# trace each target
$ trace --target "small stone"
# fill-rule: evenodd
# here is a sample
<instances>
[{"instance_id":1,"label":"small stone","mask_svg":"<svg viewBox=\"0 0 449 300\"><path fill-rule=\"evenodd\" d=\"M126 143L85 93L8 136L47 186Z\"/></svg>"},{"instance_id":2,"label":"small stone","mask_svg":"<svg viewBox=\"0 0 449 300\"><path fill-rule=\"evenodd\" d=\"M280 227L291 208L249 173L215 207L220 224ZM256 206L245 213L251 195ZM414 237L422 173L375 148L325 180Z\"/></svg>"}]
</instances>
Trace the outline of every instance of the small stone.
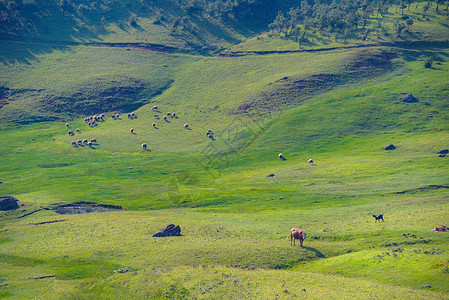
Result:
<instances>
[{"instance_id":1,"label":"small stone","mask_svg":"<svg viewBox=\"0 0 449 300\"><path fill-rule=\"evenodd\" d=\"M14 210L19 208L19 206L17 203L19 200L14 197L10 196L4 196L0 197L0 210L4 211L9 210Z\"/></svg>"},{"instance_id":2,"label":"small stone","mask_svg":"<svg viewBox=\"0 0 449 300\"><path fill-rule=\"evenodd\" d=\"M152 236L155 237L160 237L177 236L181 236L181 229L179 225L169 224L169 225L159 231Z\"/></svg>"},{"instance_id":3,"label":"small stone","mask_svg":"<svg viewBox=\"0 0 449 300\"><path fill-rule=\"evenodd\" d=\"M414 97L411 93L406 94L403 98L399 99L403 102L407 103L411 103L418 102L418 99Z\"/></svg>"},{"instance_id":4,"label":"small stone","mask_svg":"<svg viewBox=\"0 0 449 300\"><path fill-rule=\"evenodd\" d=\"M390 144L386 146L385 145L384 150L389 151L387 150L392 150L396 149L396 146L392 145L394 144Z\"/></svg>"}]
</instances>

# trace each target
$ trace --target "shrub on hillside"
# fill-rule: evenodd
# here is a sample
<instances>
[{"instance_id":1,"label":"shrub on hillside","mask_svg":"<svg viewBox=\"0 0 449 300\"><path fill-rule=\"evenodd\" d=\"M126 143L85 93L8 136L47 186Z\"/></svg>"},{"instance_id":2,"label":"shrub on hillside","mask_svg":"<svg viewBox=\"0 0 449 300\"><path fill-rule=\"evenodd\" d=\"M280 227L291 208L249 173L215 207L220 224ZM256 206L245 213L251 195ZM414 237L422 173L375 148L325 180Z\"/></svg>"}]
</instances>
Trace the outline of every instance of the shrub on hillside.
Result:
<instances>
[{"instance_id":1,"label":"shrub on hillside","mask_svg":"<svg viewBox=\"0 0 449 300\"><path fill-rule=\"evenodd\" d=\"M431 57L427 57L424 61L424 67L427 68L431 68L433 63L433 59Z\"/></svg>"}]
</instances>

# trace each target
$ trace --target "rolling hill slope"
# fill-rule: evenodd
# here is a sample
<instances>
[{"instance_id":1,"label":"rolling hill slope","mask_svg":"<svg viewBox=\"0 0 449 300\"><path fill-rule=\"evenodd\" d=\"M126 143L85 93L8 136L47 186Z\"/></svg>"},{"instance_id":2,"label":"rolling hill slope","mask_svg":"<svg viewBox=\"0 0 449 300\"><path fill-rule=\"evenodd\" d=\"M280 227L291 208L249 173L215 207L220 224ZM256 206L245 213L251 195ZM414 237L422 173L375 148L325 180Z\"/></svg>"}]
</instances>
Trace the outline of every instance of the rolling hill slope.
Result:
<instances>
[{"instance_id":1,"label":"rolling hill slope","mask_svg":"<svg viewBox=\"0 0 449 300\"><path fill-rule=\"evenodd\" d=\"M67 21L60 31L27 15L14 15L37 26L42 39L29 28L7 33L2 26L2 61L0 79L0 196L11 195L19 199L20 209L0 212L0 297L19 299L97 298L102 299L216 299L220 298L283 299L301 298L314 299L372 299L377 298L446 299L449 292L448 232L431 232L432 228L446 223L449 218L449 189L448 156L437 152L449 148L449 66L444 11L429 10L427 18L413 24L427 37L394 38L360 43L357 35L346 43L332 42L333 36L322 37L318 28L301 50L293 37L283 32L254 35L276 17L274 10L253 25L242 23L245 15L215 18L187 1L141 1L132 5L125 1L112 1L108 18L101 26L100 7L106 1L99 1L89 9L62 13L49 19ZM293 226L307 231L304 248L291 246L286 237ZM182 237L152 238L152 234L169 224L181 225ZM189 12L189 24L199 31L173 30L173 22ZM383 22L387 33L401 16L390 7ZM105 117L90 126L84 118L103 113ZM284 11L294 4L272 2L274 7ZM417 100L410 103L400 100L410 92ZM412 5L408 15L418 18L418 10ZM375 222L373 215L383 214L386 222ZM239 1L235 12L252 1ZM389 144L395 144L396 150L383 150ZM366 24L374 27L374 14ZM432 57L432 67L423 66ZM79 29L77 36L65 34ZM424 46L423 40L436 42ZM97 140L89 145L82 140ZM58 214L64 210L74 214Z\"/></svg>"}]
</instances>

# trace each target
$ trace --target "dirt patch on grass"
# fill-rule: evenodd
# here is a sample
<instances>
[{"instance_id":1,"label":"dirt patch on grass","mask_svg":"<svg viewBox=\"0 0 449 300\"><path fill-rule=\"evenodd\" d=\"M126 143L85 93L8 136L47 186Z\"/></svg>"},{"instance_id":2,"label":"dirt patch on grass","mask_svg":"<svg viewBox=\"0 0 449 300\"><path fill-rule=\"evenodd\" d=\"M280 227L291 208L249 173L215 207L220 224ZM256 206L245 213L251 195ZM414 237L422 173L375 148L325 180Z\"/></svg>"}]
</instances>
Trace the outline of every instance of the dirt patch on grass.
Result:
<instances>
[{"instance_id":1,"label":"dirt patch on grass","mask_svg":"<svg viewBox=\"0 0 449 300\"><path fill-rule=\"evenodd\" d=\"M406 190L398 192L393 193L396 194L402 194L411 193L422 192L430 190L445 189L449 189L449 186L439 185L429 185L427 186L426 186L418 188Z\"/></svg>"},{"instance_id":2,"label":"dirt patch on grass","mask_svg":"<svg viewBox=\"0 0 449 300\"><path fill-rule=\"evenodd\" d=\"M25 214L21 216L17 217L17 219L23 218L32 214L39 212L43 210L51 210L48 208L42 208L35 210Z\"/></svg>"},{"instance_id":3,"label":"dirt patch on grass","mask_svg":"<svg viewBox=\"0 0 449 300\"><path fill-rule=\"evenodd\" d=\"M38 167L43 168L55 168L64 167L72 165L73 164L68 164L63 163L59 164L41 164L37 165Z\"/></svg>"},{"instance_id":4,"label":"dirt patch on grass","mask_svg":"<svg viewBox=\"0 0 449 300\"><path fill-rule=\"evenodd\" d=\"M47 276L43 276L39 277L29 278L31 280L38 280L51 278L55 278L57 276L53 275L49 275Z\"/></svg>"},{"instance_id":5,"label":"dirt patch on grass","mask_svg":"<svg viewBox=\"0 0 449 300\"><path fill-rule=\"evenodd\" d=\"M68 220L54 220L52 221L48 221L36 223L30 224L33 225L35 225L33 226L48 224L55 223L67 221Z\"/></svg>"},{"instance_id":6,"label":"dirt patch on grass","mask_svg":"<svg viewBox=\"0 0 449 300\"><path fill-rule=\"evenodd\" d=\"M57 205L55 212L59 214L82 214L96 212L103 212L119 210L125 210L123 207L115 205L100 204L88 202L78 202L70 204Z\"/></svg>"}]
</instances>

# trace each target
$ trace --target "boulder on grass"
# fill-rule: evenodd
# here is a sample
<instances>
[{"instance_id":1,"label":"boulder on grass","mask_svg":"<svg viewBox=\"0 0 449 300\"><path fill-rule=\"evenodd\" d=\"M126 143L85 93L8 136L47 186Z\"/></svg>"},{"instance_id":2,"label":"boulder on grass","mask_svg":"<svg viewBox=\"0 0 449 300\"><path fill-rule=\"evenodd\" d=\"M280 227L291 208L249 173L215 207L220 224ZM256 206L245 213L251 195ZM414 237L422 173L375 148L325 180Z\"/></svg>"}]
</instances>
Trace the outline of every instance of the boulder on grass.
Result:
<instances>
[{"instance_id":1,"label":"boulder on grass","mask_svg":"<svg viewBox=\"0 0 449 300\"><path fill-rule=\"evenodd\" d=\"M437 152L439 154L448 154L449 153L449 149L442 149Z\"/></svg>"},{"instance_id":2,"label":"boulder on grass","mask_svg":"<svg viewBox=\"0 0 449 300\"><path fill-rule=\"evenodd\" d=\"M396 146L392 145L394 144L390 144L386 146L385 145L384 150L388 150L386 151L391 150L397 149L396 148Z\"/></svg>"},{"instance_id":3,"label":"boulder on grass","mask_svg":"<svg viewBox=\"0 0 449 300\"><path fill-rule=\"evenodd\" d=\"M0 197L0 210L4 211L9 210L14 210L19 208L19 206L17 203L19 200L14 197L10 196L4 196Z\"/></svg>"},{"instance_id":4,"label":"boulder on grass","mask_svg":"<svg viewBox=\"0 0 449 300\"><path fill-rule=\"evenodd\" d=\"M179 225L169 224L168 226L162 229L153 235L153 237L160 237L177 236L181 236L181 229Z\"/></svg>"},{"instance_id":5,"label":"boulder on grass","mask_svg":"<svg viewBox=\"0 0 449 300\"><path fill-rule=\"evenodd\" d=\"M418 102L418 99L414 97L410 92L409 94L406 94L403 98L399 99L403 102L407 103L411 103Z\"/></svg>"}]
</instances>

